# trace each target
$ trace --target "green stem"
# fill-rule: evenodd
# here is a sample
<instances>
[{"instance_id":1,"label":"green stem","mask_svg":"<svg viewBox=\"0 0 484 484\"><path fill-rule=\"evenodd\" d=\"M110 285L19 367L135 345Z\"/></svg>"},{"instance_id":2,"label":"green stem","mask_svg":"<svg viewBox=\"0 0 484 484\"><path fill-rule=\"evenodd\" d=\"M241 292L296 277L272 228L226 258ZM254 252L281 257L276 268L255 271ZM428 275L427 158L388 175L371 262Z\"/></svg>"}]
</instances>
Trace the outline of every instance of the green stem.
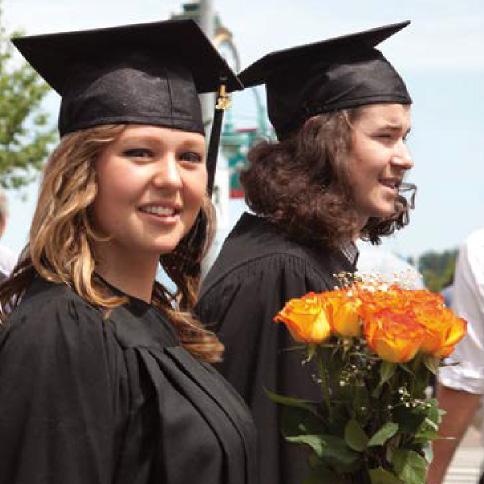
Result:
<instances>
[{"instance_id":1,"label":"green stem","mask_svg":"<svg viewBox=\"0 0 484 484\"><path fill-rule=\"evenodd\" d=\"M412 370L414 374L414 378L412 380L411 394L413 398L422 398L426 387L428 383L429 371L425 367L423 360L423 356L419 353L414 359L412 363Z\"/></svg>"},{"instance_id":2,"label":"green stem","mask_svg":"<svg viewBox=\"0 0 484 484\"><path fill-rule=\"evenodd\" d=\"M319 348L318 355L318 364L319 374L321 381L321 387L323 396L323 400L325 404L327 410L328 416L328 420L331 421L332 419L332 413L330 397L329 385L329 381L326 367L325 362L324 353L324 349Z\"/></svg>"}]
</instances>

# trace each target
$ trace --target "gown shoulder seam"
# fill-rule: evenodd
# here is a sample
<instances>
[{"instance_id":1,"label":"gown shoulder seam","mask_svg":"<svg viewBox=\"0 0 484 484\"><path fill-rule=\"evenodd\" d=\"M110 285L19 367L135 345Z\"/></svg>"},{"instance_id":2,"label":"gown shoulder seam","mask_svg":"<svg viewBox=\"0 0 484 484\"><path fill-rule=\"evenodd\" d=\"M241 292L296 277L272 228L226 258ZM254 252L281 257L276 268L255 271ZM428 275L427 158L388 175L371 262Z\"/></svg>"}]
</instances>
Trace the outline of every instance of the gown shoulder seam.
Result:
<instances>
[{"instance_id":1,"label":"gown shoulder seam","mask_svg":"<svg viewBox=\"0 0 484 484\"><path fill-rule=\"evenodd\" d=\"M318 275L320 278L325 276L324 272L319 270L312 265L311 264L310 256L306 254L299 254L288 251L277 251L252 257L239 262L228 268L219 275L210 285L205 288L202 287L202 291L200 292L199 299L201 299L216 287L224 279L240 270L247 265L259 262L264 259L279 258L284 255L284 261L289 259L303 262L306 268Z\"/></svg>"}]
</instances>

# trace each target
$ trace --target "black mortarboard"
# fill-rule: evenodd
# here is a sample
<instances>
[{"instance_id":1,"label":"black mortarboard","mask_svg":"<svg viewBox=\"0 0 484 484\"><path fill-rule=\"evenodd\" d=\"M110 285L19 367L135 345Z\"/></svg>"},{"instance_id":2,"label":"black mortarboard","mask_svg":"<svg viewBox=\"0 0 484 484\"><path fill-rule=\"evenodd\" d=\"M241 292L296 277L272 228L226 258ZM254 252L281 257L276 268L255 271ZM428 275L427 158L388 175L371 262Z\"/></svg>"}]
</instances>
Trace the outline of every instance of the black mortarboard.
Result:
<instances>
[{"instance_id":1,"label":"black mortarboard","mask_svg":"<svg viewBox=\"0 0 484 484\"><path fill-rule=\"evenodd\" d=\"M229 91L243 88L241 83L194 21L190 20L167 21L99 29L15 38L13 42L26 59L34 68L62 97L58 128L61 135L78 130L104 124L148 124L204 133L204 129L198 93L216 91L223 82Z\"/></svg>"},{"instance_id":2,"label":"black mortarboard","mask_svg":"<svg viewBox=\"0 0 484 484\"><path fill-rule=\"evenodd\" d=\"M245 87L266 83L268 115L280 140L284 138L303 124L305 120L314 115L363 105L388 102L408 105L412 102L405 85L398 73L375 46L406 26L411 22L407 21L369 30L275 52L266 55L238 74Z\"/></svg>"}]
</instances>

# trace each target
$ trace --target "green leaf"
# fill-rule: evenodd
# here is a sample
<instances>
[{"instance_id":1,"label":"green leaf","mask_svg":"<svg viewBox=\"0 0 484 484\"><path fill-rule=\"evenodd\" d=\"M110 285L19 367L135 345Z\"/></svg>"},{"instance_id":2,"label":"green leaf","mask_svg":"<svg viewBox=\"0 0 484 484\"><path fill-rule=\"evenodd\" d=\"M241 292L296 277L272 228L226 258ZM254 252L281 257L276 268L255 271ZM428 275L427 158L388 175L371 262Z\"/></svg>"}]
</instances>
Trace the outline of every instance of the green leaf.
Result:
<instances>
[{"instance_id":1,"label":"green leaf","mask_svg":"<svg viewBox=\"0 0 484 484\"><path fill-rule=\"evenodd\" d=\"M425 459L429 464L432 462L433 458L433 450L432 445L430 442L425 445L424 445L422 451L423 449Z\"/></svg>"},{"instance_id":2,"label":"green leaf","mask_svg":"<svg viewBox=\"0 0 484 484\"><path fill-rule=\"evenodd\" d=\"M336 475L336 474L329 472L325 474L312 474L305 478L302 482L302 484L320 484L323 482L337 482L334 480L339 478Z\"/></svg>"},{"instance_id":3,"label":"green leaf","mask_svg":"<svg viewBox=\"0 0 484 484\"><path fill-rule=\"evenodd\" d=\"M347 423L345 427L344 439L347 445L352 449L359 452L363 452L367 448L368 442L368 437L358 422L354 418Z\"/></svg>"},{"instance_id":4,"label":"green leaf","mask_svg":"<svg viewBox=\"0 0 484 484\"><path fill-rule=\"evenodd\" d=\"M312 448L316 455L320 458L324 455L323 454L324 450L327 445L324 439L323 441L322 435L300 435L296 436L290 436L285 438L288 442L296 444L302 444L307 445Z\"/></svg>"},{"instance_id":5,"label":"green leaf","mask_svg":"<svg viewBox=\"0 0 484 484\"><path fill-rule=\"evenodd\" d=\"M419 406L415 408L409 408L402 406L395 409L393 413L393 418L399 425L400 432L406 433L412 436L413 443L418 444L423 444L430 440L435 440L438 436L438 427L442 419L440 411L437 407L437 402L434 398L427 401L428 406Z\"/></svg>"},{"instance_id":6,"label":"green leaf","mask_svg":"<svg viewBox=\"0 0 484 484\"><path fill-rule=\"evenodd\" d=\"M333 404L331 416L331 420L327 420L327 427L328 429L325 433L342 437L342 433L347 423L348 419L348 414L347 409L345 404L338 404L334 401Z\"/></svg>"},{"instance_id":7,"label":"green leaf","mask_svg":"<svg viewBox=\"0 0 484 484\"><path fill-rule=\"evenodd\" d=\"M371 484L404 484L397 476L381 467L369 470L370 480L371 478Z\"/></svg>"},{"instance_id":8,"label":"green leaf","mask_svg":"<svg viewBox=\"0 0 484 484\"><path fill-rule=\"evenodd\" d=\"M416 443L420 443L424 444L431 440L435 440L439 437L438 432L439 426L434 421L427 417L426 416L424 420L417 431L414 435L413 441Z\"/></svg>"},{"instance_id":9,"label":"green leaf","mask_svg":"<svg viewBox=\"0 0 484 484\"><path fill-rule=\"evenodd\" d=\"M388 462L392 462L393 456L393 454L396 448L398 448L399 442L393 442L392 441L392 445L388 445L384 447L385 453L385 457L387 461ZM395 437L395 441L401 440L399 439L400 435L399 435Z\"/></svg>"},{"instance_id":10,"label":"green leaf","mask_svg":"<svg viewBox=\"0 0 484 484\"><path fill-rule=\"evenodd\" d=\"M343 439L333 435L325 434L321 436L327 445L324 449L323 458L332 468L341 473L353 471L360 467L361 455L348 447Z\"/></svg>"},{"instance_id":11,"label":"green leaf","mask_svg":"<svg viewBox=\"0 0 484 484\"><path fill-rule=\"evenodd\" d=\"M383 385L391 379L394 374L397 367L397 364L385 361L382 361L379 370L380 376L380 380L378 384L372 393L372 398L379 398Z\"/></svg>"},{"instance_id":12,"label":"green leaf","mask_svg":"<svg viewBox=\"0 0 484 484\"><path fill-rule=\"evenodd\" d=\"M381 386L385 383L389 381L394 374L397 366L395 363L388 362L386 361L382 361L380 368L380 380L379 385Z\"/></svg>"},{"instance_id":13,"label":"green leaf","mask_svg":"<svg viewBox=\"0 0 484 484\"><path fill-rule=\"evenodd\" d=\"M316 458L313 453L309 458L310 465L316 470L320 467L320 472L326 472L330 468L338 473L348 473L357 470L361 465L361 455L348 447L343 439L329 434L319 434L317 435L305 435L286 437L289 442L297 444L304 444L310 446L316 454L319 461L314 460ZM331 478L328 482L334 482Z\"/></svg>"},{"instance_id":14,"label":"green leaf","mask_svg":"<svg viewBox=\"0 0 484 484\"><path fill-rule=\"evenodd\" d=\"M440 428L439 427L434 421L427 417L426 417L423 423L431 429L436 431Z\"/></svg>"},{"instance_id":15,"label":"green leaf","mask_svg":"<svg viewBox=\"0 0 484 484\"><path fill-rule=\"evenodd\" d=\"M445 413L445 411L438 408L438 401L435 399L431 399L426 402L431 405L430 406L427 410L426 414L428 418L438 426L440 425L442 421L442 417Z\"/></svg>"},{"instance_id":16,"label":"green leaf","mask_svg":"<svg viewBox=\"0 0 484 484\"><path fill-rule=\"evenodd\" d=\"M280 404L285 406L292 407L302 408L311 412L314 413L316 412L314 405L311 401L297 398L293 397L284 396L270 391L270 390L265 389L266 393L273 402Z\"/></svg>"},{"instance_id":17,"label":"green leaf","mask_svg":"<svg viewBox=\"0 0 484 484\"><path fill-rule=\"evenodd\" d=\"M392 437L398 432L399 426L397 423L392 422L388 422L381 427L370 439L368 443L368 447L382 445L388 440Z\"/></svg>"},{"instance_id":18,"label":"green leaf","mask_svg":"<svg viewBox=\"0 0 484 484\"><path fill-rule=\"evenodd\" d=\"M303 480L302 484L320 484L323 482L329 483L338 482L338 477L328 466L323 463L319 463L318 465L312 468L309 475Z\"/></svg>"},{"instance_id":19,"label":"green leaf","mask_svg":"<svg viewBox=\"0 0 484 484\"><path fill-rule=\"evenodd\" d=\"M284 407L282 411L281 426L282 433L285 437L290 436L295 436L303 434L324 434L327 430L321 418L305 408L293 407Z\"/></svg>"},{"instance_id":20,"label":"green leaf","mask_svg":"<svg viewBox=\"0 0 484 484\"><path fill-rule=\"evenodd\" d=\"M372 398L377 399L379 399L382 391L382 387L381 385L377 385L374 389L371 394Z\"/></svg>"},{"instance_id":21,"label":"green leaf","mask_svg":"<svg viewBox=\"0 0 484 484\"><path fill-rule=\"evenodd\" d=\"M437 431L436 431L429 430L424 432L420 432L413 437L412 441L413 443L423 445L421 444L426 444L427 442L435 440L439 438L439 435Z\"/></svg>"},{"instance_id":22,"label":"green leaf","mask_svg":"<svg viewBox=\"0 0 484 484\"><path fill-rule=\"evenodd\" d=\"M400 369L404 371L409 375L413 377L415 376L414 372L410 369L407 363L401 363L397 365Z\"/></svg>"},{"instance_id":23,"label":"green leaf","mask_svg":"<svg viewBox=\"0 0 484 484\"><path fill-rule=\"evenodd\" d=\"M400 406L395 408L393 414L393 418L399 425L400 431L410 434L416 434L420 428L425 419L426 415L418 410L412 408L408 408L404 406Z\"/></svg>"},{"instance_id":24,"label":"green leaf","mask_svg":"<svg viewBox=\"0 0 484 484\"><path fill-rule=\"evenodd\" d=\"M428 467L427 463L423 457L413 450L398 449L394 452L392 464L399 478L406 484L425 484L427 467Z\"/></svg>"},{"instance_id":25,"label":"green leaf","mask_svg":"<svg viewBox=\"0 0 484 484\"><path fill-rule=\"evenodd\" d=\"M429 371L435 375L437 375L440 364L440 359L438 358L433 357L429 355L425 355L423 359L423 362L425 366Z\"/></svg>"}]
</instances>

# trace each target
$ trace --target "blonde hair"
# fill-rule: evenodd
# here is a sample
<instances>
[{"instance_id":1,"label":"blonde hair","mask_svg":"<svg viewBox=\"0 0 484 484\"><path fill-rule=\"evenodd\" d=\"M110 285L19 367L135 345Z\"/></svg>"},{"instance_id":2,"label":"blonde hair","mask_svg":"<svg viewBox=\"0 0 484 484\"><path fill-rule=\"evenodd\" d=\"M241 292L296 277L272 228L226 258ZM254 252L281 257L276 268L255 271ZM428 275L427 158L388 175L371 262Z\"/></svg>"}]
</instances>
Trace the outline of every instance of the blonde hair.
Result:
<instances>
[{"instance_id":1,"label":"blonde hair","mask_svg":"<svg viewBox=\"0 0 484 484\"><path fill-rule=\"evenodd\" d=\"M45 166L37 204L30 231L29 244L11 276L0 288L0 318L3 323L11 311L17 304L36 274L49 281L66 284L90 304L105 309L107 317L110 310L126 302L128 298L113 295L95 275L96 263L92 244L104 238L96 231L90 220L89 211L97 193L96 173L93 167L95 161L105 146L112 142L125 129L125 125L105 125L75 132L63 137ZM160 262L177 287L176 294L171 294L162 284L155 282L152 304L168 317L178 331L182 345L196 357L209 362L220 361L224 347L213 333L203 328L193 314L200 278L200 263L212 239L214 230L214 213L210 200L205 197L197 222L179 244L173 253L162 256Z\"/></svg>"}]
</instances>

